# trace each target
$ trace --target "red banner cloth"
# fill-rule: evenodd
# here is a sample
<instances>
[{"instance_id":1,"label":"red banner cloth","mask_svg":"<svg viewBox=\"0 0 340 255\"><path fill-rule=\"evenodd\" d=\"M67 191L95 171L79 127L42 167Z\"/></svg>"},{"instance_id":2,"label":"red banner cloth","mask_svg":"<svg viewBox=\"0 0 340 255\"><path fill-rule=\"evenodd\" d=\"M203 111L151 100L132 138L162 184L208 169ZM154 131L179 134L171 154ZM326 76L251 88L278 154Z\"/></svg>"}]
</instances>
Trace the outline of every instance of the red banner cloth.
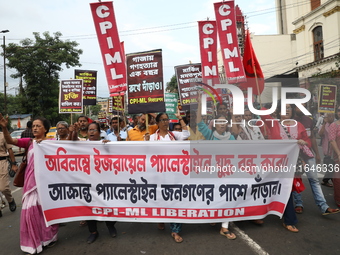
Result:
<instances>
[{"instance_id":1,"label":"red banner cloth","mask_svg":"<svg viewBox=\"0 0 340 255\"><path fill-rule=\"evenodd\" d=\"M224 67L226 72L227 80L229 84L233 84L242 82L246 82L245 72L243 68L242 61L240 53L238 46L238 41L236 25L236 20L234 0L226 0L219 3L214 3L214 7L220 43L223 59Z\"/></svg>"},{"instance_id":2,"label":"red banner cloth","mask_svg":"<svg viewBox=\"0 0 340 255\"><path fill-rule=\"evenodd\" d=\"M115 93L122 91L126 91L127 87L126 76L126 67L124 59L124 55L119 38L115 16L113 6L113 2L99 2L97 3L90 3L92 14L101 51L110 94Z\"/></svg>"},{"instance_id":3,"label":"red banner cloth","mask_svg":"<svg viewBox=\"0 0 340 255\"><path fill-rule=\"evenodd\" d=\"M239 87L244 90L246 90L250 86L253 90L253 94L256 95L260 95L264 89L264 76L259 63L256 57L254 50L252 46L249 30L247 30L246 33L243 61L244 69L246 74L247 80L247 81L248 82L239 84Z\"/></svg>"}]
</instances>

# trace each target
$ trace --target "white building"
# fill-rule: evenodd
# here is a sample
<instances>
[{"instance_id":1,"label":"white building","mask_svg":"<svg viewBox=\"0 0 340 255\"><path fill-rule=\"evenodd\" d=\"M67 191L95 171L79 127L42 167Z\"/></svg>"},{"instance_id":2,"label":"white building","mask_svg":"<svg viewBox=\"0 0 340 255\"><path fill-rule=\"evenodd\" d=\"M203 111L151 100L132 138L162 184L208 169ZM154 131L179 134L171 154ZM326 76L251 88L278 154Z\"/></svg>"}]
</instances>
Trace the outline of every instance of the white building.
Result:
<instances>
[{"instance_id":1,"label":"white building","mask_svg":"<svg viewBox=\"0 0 340 255\"><path fill-rule=\"evenodd\" d=\"M301 87L309 88L310 84L318 82L313 77L318 74L332 75L332 77L339 77L339 69L335 63L340 60L340 0L311 0L307 1L295 0L276 0L278 35L253 35L252 42L258 59L261 65L265 78L274 81L271 77L277 77L281 78L287 75L291 77L295 76L299 78L298 82ZM266 88L271 85L266 83Z\"/></svg>"}]
</instances>

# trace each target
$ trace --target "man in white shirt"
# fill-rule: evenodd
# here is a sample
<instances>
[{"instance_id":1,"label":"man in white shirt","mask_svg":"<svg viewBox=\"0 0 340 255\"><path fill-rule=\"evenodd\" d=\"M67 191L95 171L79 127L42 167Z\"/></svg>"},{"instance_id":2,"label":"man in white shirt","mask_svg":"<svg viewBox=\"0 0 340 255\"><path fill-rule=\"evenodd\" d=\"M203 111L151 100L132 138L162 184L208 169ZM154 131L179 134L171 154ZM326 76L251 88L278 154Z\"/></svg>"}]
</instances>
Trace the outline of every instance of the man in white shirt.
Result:
<instances>
[{"instance_id":1,"label":"man in white shirt","mask_svg":"<svg viewBox=\"0 0 340 255\"><path fill-rule=\"evenodd\" d=\"M116 116L111 119L111 128L112 132L108 134L108 140L113 141L125 141L127 136L126 130L120 128L125 125L124 124L123 120L119 117Z\"/></svg>"}]
</instances>

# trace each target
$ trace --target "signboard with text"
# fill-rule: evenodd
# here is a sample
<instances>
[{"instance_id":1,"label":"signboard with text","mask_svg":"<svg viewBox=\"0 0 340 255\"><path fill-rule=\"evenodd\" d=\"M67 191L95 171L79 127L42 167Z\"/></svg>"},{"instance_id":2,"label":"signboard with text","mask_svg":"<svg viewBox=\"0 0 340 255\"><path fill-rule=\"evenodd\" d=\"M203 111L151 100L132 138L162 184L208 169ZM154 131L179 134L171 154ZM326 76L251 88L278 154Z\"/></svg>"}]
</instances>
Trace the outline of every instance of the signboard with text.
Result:
<instances>
[{"instance_id":1,"label":"signboard with text","mask_svg":"<svg viewBox=\"0 0 340 255\"><path fill-rule=\"evenodd\" d=\"M76 68L75 73L75 79L83 79L83 105L96 105L97 103L97 94L96 96L97 90L97 71L85 70L77 70Z\"/></svg>"},{"instance_id":2,"label":"signboard with text","mask_svg":"<svg viewBox=\"0 0 340 255\"><path fill-rule=\"evenodd\" d=\"M202 78L201 63L196 63L194 64L190 64L175 66L175 71L177 79L178 87L181 103L183 110L189 110L191 105L197 105L197 98L199 89L198 88L198 82L202 82Z\"/></svg>"},{"instance_id":3,"label":"signboard with text","mask_svg":"<svg viewBox=\"0 0 340 255\"><path fill-rule=\"evenodd\" d=\"M170 122L174 122L174 123L178 122L178 118L175 115L175 113L177 113L178 100L178 96L177 93L165 93L165 99L166 113L168 114L170 121Z\"/></svg>"},{"instance_id":4,"label":"signboard with text","mask_svg":"<svg viewBox=\"0 0 340 255\"><path fill-rule=\"evenodd\" d=\"M162 50L154 50L150 51L128 54L126 58L127 64L128 95L128 113L131 114L143 113L165 112L164 91L162 57Z\"/></svg>"},{"instance_id":5,"label":"signboard with text","mask_svg":"<svg viewBox=\"0 0 340 255\"><path fill-rule=\"evenodd\" d=\"M115 115L123 115L124 109L125 111L124 105L125 99L125 95L123 94L114 96L111 97L112 103L112 111L111 113Z\"/></svg>"},{"instance_id":6,"label":"signboard with text","mask_svg":"<svg viewBox=\"0 0 340 255\"><path fill-rule=\"evenodd\" d=\"M82 100L83 92L83 80L81 79L73 79L69 80L61 80L60 82L59 95L59 113L82 113L83 111L83 98Z\"/></svg>"},{"instance_id":7,"label":"signboard with text","mask_svg":"<svg viewBox=\"0 0 340 255\"><path fill-rule=\"evenodd\" d=\"M318 108L318 112L323 113L335 113L336 106L337 104L336 99L337 91L337 87L336 85L332 85L320 84L319 87L319 97Z\"/></svg>"}]
</instances>

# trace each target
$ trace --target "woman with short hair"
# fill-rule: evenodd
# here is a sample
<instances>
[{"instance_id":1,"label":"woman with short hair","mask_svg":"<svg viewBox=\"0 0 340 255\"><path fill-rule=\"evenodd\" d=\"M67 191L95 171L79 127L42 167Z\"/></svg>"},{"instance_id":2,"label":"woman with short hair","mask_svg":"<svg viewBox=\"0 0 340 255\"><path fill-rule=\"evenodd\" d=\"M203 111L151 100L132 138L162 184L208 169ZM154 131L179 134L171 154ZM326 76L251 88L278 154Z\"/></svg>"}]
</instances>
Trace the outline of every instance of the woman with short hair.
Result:
<instances>
[{"instance_id":1,"label":"woman with short hair","mask_svg":"<svg viewBox=\"0 0 340 255\"><path fill-rule=\"evenodd\" d=\"M34 254L42 252L44 246L51 247L56 243L59 224L55 224L47 227L45 221L38 194L35 176L33 144L31 138L24 138L16 139L11 137L7 129L8 120L6 119L0 114L0 126L2 127L5 139L8 144L12 144L22 148L27 148L27 164L25 174L25 179L23 189L22 205L20 225L20 245L22 251L30 254ZM32 130L34 137L34 141L40 142L47 139L46 136L50 128L50 124L48 120L42 117L38 117L33 120Z\"/></svg>"}]
</instances>

